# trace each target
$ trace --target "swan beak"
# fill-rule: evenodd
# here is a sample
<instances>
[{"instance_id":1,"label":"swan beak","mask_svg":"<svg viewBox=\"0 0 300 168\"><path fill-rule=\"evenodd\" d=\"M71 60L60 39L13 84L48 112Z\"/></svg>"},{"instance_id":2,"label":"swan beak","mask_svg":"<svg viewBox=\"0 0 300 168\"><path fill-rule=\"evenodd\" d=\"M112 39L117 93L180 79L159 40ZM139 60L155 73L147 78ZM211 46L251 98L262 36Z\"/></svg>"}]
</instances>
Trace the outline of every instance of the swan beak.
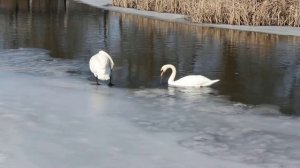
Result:
<instances>
[{"instance_id":1,"label":"swan beak","mask_svg":"<svg viewBox=\"0 0 300 168\"><path fill-rule=\"evenodd\" d=\"M161 72L160 76L162 79L162 77L164 73L164 71L162 69Z\"/></svg>"},{"instance_id":2,"label":"swan beak","mask_svg":"<svg viewBox=\"0 0 300 168\"><path fill-rule=\"evenodd\" d=\"M165 71L161 70L160 79L160 83L162 83L162 77L164 72Z\"/></svg>"}]
</instances>

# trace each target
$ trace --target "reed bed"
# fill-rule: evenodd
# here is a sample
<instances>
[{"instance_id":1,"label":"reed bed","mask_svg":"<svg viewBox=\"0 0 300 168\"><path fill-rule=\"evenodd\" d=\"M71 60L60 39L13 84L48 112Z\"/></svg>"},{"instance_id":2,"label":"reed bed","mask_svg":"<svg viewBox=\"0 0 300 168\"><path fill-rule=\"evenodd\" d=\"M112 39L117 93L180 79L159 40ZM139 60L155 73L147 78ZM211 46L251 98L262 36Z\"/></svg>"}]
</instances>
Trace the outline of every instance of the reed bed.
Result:
<instances>
[{"instance_id":1,"label":"reed bed","mask_svg":"<svg viewBox=\"0 0 300 168\"><path fill-rule=\"evenodd\" d=\"M153 11L165 13L175 13L187 15L192 22L203 23L232 24L235 25L244 25L267 26L271 25L284 26L293 26L300 27L300 0L113 0L113 5L116 6L130 8L134 8L142 10Z\"/></svg>"}]
</instances>

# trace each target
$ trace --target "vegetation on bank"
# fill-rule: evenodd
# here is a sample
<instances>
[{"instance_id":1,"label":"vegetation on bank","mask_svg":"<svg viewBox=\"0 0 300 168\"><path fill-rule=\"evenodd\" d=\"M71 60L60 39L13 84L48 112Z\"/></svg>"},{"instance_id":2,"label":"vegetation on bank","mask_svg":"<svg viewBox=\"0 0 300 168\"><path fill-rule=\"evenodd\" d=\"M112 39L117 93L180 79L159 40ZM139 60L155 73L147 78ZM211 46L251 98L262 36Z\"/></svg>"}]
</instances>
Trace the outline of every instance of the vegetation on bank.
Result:
<instances>
[{"instance_id":1,"label":"vegetation on bank","mask_svg":"<svg viewBox=\"0 0 300 168\"><path fill-rule=\"evenodd\" d=\"M242 25L254 25L265 26L269 25L288 26L300 26L300 0L113 0L113 5L116 6L130 8L134 8L142 10L155 11L165 13L175 13L187 15L189 19L193 22L204 23L210 23Z\"/></svg>"}]
</instances>

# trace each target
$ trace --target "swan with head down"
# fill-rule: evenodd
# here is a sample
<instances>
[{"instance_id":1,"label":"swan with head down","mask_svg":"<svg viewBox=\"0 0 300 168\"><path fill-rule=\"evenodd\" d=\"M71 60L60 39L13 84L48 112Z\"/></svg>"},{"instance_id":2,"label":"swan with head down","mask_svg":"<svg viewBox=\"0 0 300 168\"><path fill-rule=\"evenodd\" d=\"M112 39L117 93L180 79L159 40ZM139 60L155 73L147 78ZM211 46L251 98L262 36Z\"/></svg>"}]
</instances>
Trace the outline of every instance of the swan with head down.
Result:
<instances>
[{"instance_id":1,"label":"swan with head down","mask_svg":"<svg viewBox=\"0 0 300 168\"><path fill-rule=\"evenodd\" d=\"M104 51L102 50L90 58L89 65L91 71L94 75L98 86L99 85L101 84L97 81L100 80L109 80L109 86L113 86L112 82L111 84L112 76L112 70L114 66L114 63L110 55Z\"/></svg>"},{"instance_id":2,"label":"swan with head down","mask_svg":"<svg viewBox=\"0 0 300 168\"><path fill-rule=\"evenodd\" d=\"M172 72L168 80L168 84L171 86L189 87L201 87L210 86L215 83L219 81L219 79L213 80L211 80L204 76L198 75L189 75L181 78L177 80L175 80L176 72L176 67L170 64L165 64L167 65L162 66L161 71L161 79L166 70L171 69L172 71Z\"/></svg>"}]
</instances>

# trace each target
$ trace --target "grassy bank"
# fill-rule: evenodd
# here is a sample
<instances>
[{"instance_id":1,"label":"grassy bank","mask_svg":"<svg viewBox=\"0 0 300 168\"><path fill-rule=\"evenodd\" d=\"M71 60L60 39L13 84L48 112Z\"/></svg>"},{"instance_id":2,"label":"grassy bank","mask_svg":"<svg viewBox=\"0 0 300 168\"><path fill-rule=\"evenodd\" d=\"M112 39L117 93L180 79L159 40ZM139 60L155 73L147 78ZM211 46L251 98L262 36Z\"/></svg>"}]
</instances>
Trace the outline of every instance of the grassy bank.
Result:
<instances>
[{"instance_id":1,"label":"grassy bank","mask_svg":"<svg viewBox=\"0 0 300 168\"><path fill-rule=\"evenodd\" d=\"M193 22L204 23L219 23L239 25L259 25L264 26L269 25L278 26L282 26L286 25L291 26L300 26L300 0L113 0L113 5L123 7L130 8L134 8L143 10L154 11L165 13L175 13L187 15L189 19Z\"/></svg>"}]
</instances>

